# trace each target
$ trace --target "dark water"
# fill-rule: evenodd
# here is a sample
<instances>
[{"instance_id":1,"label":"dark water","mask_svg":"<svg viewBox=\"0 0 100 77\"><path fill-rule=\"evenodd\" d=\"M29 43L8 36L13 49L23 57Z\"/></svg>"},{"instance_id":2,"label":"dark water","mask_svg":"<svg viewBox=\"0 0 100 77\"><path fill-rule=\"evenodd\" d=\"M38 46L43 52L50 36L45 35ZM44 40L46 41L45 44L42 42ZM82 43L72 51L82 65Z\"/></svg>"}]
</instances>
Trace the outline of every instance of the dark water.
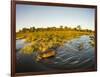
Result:
<instances>
[{"instance_id":1,"label":"dark water","mask_svg":"<svg viewBox=\"0 0 100 77\"><path fill-rule=\"evenodd\" d=\"M95 50L93 46L92 47L90 43L89 43L91 40L89 36L86 35L82 36L79 38L74 39L69 41L70 42L65 43L64 46L60 47L55 50L57 54L55 55L57 56L47 59L43 60L39 62L35 61L36 52L32 53L34 54L28 55L24 55L20 53L20 50L17 50L20 49L29 43L25 43L25 41L21 40L17 40L16 43L16 51L17 49L16 55L16 63L17 63L16 67L16 71L17 73L26 72L31 72L48 71L52 70L51 71L55 69L60 70L67 69L65 70L72 69L80 69L91 68L95 66L95 62L94 58L95 60L94 50ZM82 48L79 48L80 45L82 45Z\"/></svg>"}]
</instances>

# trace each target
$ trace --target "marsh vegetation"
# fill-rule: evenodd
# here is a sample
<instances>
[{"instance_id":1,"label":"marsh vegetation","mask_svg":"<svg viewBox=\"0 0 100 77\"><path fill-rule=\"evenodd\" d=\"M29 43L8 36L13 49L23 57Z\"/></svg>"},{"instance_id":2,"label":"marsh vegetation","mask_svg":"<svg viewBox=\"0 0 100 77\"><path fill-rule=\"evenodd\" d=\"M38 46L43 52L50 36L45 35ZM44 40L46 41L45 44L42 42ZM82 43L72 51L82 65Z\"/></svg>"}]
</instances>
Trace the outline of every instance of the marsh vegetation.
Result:
<instances>
[{"instance_id":1,"label":"marsh vegetation","mask_svg":"<svg viewBox=\"0 0 100 77\"><path fill-rule=\"evenodd\" d=\"M87 35L91 36L89 35L94 35L94 31L86 29L84 30L80 28L82 27L78 26L76 28L72 28L64 27L63 29L63 26L60 26L60 28L53 27L45 28L37 28L37 29L34 27L28 28L24 28L18 32L16 33L16 37L17 41L19 39L25 39L25 41L31 43L28 45L24 46L21 50L23 54L30 54L35 51L44 52L48 50L53 48L53 49L58 47L63 46L63 44L68 42L68 41L79 37L83 35ZM95 42L90 42L92 46L93 45L94 45L93 43ZM79 46L81 50L82 47L82 44Z\"/></svg>"},{"instance_id":2,"label":"marsh vegetation","mask_svg":"<svg viewBox=\"0 0 100 77\"><path fill-rule=\"evenodd\" d=\"M60 28L53 27L45 28L37 28L33 27L29 28L24 28L18 32L16 32L16 52L17 66L21 71L21 68L23 68L27 70L29 69L34 70L31 68L35 68L38 67L40 68L36 70L50 70L51 68L56 69L64 69L81 68L88 68L94 66L94 57L95 39L95 32L91 30L85 29L81 29L80 25L75 28L73 28L65 27L61 26ZM20 64L27 65L28 63L31 67L26 68L26 67L25 66L21 67L23 66L20 67Z\"/></svg>"}]
</instances>

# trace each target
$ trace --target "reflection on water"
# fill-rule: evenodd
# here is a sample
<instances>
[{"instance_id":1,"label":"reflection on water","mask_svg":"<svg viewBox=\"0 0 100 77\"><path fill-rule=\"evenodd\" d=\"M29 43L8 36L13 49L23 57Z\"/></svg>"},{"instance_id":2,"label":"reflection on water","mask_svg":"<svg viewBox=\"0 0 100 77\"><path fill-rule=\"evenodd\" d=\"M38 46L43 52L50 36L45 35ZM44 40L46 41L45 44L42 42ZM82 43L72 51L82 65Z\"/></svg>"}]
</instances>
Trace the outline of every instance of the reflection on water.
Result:
<instances>
[{"instance_id":1,"label":"reflection on water","mask_svg":"<svg viewBox=\"0 0 100 77\"><path fill-rule=\"evenodd\" d=\"M21 51L17 49L19 49L20 49L26 45L29 44L24 42L26 41L22 40L16 40L16 47L17 53L16 51L17 67L16 65L17 69L16 72L28 72L35 71L33 72L38 71L46 71L56 69L69 69L84 68L82 69L87 68L89 68L94 67L95 63L94 58L95 58L94 51L94 47L90 44L91 40L90 36L85 35L83 36L82 36L79 38L74 39L69 41L68 43L67 41L64 45L60 47L55 50L57 54L56 55L56 56L51 58L42 60L39 62L38 63L35 59L37 53L36 52L32 52L34 53L30 55L24 55L19 52Z\"/></svg>"}]
</instances>

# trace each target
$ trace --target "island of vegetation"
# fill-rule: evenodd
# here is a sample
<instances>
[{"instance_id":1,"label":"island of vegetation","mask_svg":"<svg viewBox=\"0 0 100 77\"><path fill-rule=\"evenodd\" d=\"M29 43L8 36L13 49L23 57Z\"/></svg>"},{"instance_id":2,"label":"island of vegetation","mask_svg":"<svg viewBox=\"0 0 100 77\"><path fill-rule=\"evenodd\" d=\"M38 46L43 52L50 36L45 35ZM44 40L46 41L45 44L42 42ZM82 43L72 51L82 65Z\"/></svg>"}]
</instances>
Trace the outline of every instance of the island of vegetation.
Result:
<instances>
[{"instance_id":1,"label":"island of vegetation","mask_svg":"<svg viewBox=\"0 0 100 77\"><path fill-rule=\"evenodd\" d=\"M16 40L25 39L25 42L31 43L25 46L21 49L21 53L26 54L32 54L34 52L38 52L37 59L36 59L37 61L43 58L47 58L53 56L57 55L56 54L54 50L58 47L62 46L70 40L76 38L77 38L83 35L94 36L94 33L96 33L92 30L86 29L82 29L80 25L76 26L78 27L72 28L65 26L65 27L61 25L59 28L55 27L39 28L32 27L28 28L24 28L20 30L17 32L16 33ZM93 41L89 43L92 44L90 45L94 46L94 42ZM82 45L80 45L80 50L82 47ZM91 39L93 38L92 36Z\"/></svg>"}]
</instances>

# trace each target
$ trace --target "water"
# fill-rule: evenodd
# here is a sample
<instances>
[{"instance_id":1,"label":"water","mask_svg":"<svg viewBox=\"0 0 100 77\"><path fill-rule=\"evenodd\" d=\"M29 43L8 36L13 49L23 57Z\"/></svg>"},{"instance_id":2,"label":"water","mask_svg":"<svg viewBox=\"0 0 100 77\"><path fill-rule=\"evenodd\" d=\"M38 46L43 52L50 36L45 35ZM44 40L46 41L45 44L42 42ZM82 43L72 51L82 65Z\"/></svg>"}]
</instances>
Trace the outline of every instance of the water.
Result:
<instances>
[{"instance_id":1,"label":"water","mask_svg":"<svg viewBox=\"0 0 100 77\"><path fill-rule=\"evenodd\" d=\"M91 41L90 37L86 35L85 35L83 36L82 36L79 38L74 39L69 41L70 42L65 43L64 46L60 47L56 49L56 53L57 53L55 57L44 60L43 60L40 62L36 62L35 59L36 52L34 52L34 53L30 55L26 55L20 54L20 50L17 52L16 53L17 68L16 72L32 72L43 71L47 71L57 69L76 69L80 68L78 69L82 68L80 69L90 68L95 66L95 57L94 52L95 48L92 46L91 45L89 42ZM16 45L16 49L17 49L21 48L27 44L27 43L24 42L26 41L20 40L15 41L17 42ZM80 46L80 45L82 45L81 49Z\"/></svg>"},{"instance_id":2,"label":"water","mask_svg":"<svg viewBox=\"0 0 100 77\"><path fill-rule=\"evenodd\" d=\"M19 39L21 40L16 40L16 49L20 49L24 47L26 44L25 39Z\"/></svg>"}]
</instances>

